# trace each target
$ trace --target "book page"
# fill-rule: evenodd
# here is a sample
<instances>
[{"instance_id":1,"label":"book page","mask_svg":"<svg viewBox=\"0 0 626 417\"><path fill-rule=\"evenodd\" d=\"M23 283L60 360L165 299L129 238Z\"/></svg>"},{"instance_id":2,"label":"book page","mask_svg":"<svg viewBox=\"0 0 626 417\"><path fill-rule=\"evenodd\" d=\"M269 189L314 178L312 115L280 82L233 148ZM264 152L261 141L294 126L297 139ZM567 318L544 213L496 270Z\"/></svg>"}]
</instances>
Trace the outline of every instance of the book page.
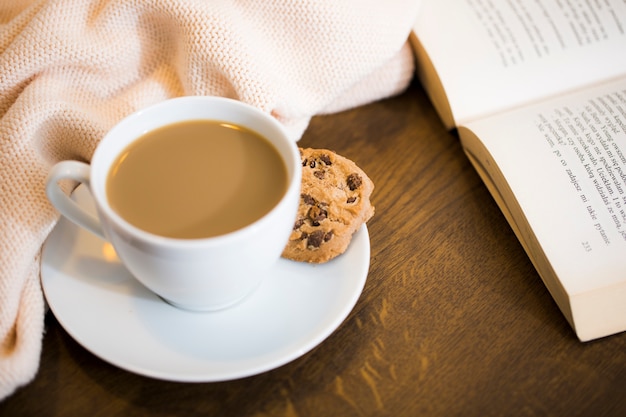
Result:
<instances>
[{"instance_id":1,"label":"book page","mask_svg":"<svg viewBox=\"0 0 626 417\"><path fill-rule=\"evenodd\" d=\"M626 284L626 80L599 86L590 90L470 123L465 126L473 135L464 134L464 129L460 130L462 143L469 153L490 173L496 188L504 190L504 200L511 200L513 194L522 211L511 215L518 220L518 226L534 232L536 239L566 291L571 296L603 287Z\"/></svg>"},{"instance_id":2,"label":"book page","mask_svg":"<svg viewBox=\"0 0 626 417\"><path fill-rule=\"evenodd\" d=\"M414 33L433 66L445 92L456 125L558 94L567 90L574 90L595 82L603 82L626 74L626 2L622 0L508 0L504 1L486 0L423 0ZM437 90L435 86L425 85L426 89Z\"/></svg>"}]
</instances>

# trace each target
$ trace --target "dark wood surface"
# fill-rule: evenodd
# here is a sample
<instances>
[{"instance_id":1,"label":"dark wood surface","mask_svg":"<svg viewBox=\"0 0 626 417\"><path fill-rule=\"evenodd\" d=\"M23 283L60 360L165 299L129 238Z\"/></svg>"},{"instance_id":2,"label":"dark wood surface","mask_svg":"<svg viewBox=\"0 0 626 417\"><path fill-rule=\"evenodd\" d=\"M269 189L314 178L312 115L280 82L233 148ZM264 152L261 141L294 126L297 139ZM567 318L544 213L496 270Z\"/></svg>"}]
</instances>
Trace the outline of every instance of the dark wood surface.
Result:
<instances>
[{"instance_id":1,"label":"dark wood surface","mask_svg":"<svg viewBox=\"0 0 626 417\"><path fill-rule=\"evenodd\" d=\"M373 199L377 213L369 223L371 246L370 273L362 295L349 317L329 338L303 357L272 371L244 379L220 383L188 384L159 381L125 372L93 356L67 335L51 313L47 317L40 371L34 381L0 403L0 416L302 416L547 416L626 416L626 333L583 344L579 342L558 309L498 209L463 154L455 134L445 130L419 85L413 85L405 94L343 113L314 118L300 145L330 148L358 163L376 183Z\"/></svg>"}]
</instances>

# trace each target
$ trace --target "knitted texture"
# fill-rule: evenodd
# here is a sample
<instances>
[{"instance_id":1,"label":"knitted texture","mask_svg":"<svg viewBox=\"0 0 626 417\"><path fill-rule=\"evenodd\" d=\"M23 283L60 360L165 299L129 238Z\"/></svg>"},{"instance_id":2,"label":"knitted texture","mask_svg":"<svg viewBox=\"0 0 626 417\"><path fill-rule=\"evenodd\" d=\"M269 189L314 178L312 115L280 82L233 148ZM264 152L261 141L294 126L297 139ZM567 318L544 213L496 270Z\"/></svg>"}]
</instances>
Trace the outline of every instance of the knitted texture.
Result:
<instances>
[{"instance_id":1,"label":"knitted texture","mask_svg":"<svg viewBox=\"0 0 626 417\"><path fill-rule=\"evenodd\" d=\"M53 163L67 159L89 161L101 137L120 119L134 111L165 99L185 95L218 95L237 99L258 107L283 123L294 140L298 140L314 115L339 111L399 93L408 85L413 73L413 58L406 42L420 2L413 0L308 0L211 0L9 0L0 4L0 400L33 378L38 370L46 307L39 280L40 251L43 243L60 216L45 197L44 181Z\"/></svg>"}]
</instances>

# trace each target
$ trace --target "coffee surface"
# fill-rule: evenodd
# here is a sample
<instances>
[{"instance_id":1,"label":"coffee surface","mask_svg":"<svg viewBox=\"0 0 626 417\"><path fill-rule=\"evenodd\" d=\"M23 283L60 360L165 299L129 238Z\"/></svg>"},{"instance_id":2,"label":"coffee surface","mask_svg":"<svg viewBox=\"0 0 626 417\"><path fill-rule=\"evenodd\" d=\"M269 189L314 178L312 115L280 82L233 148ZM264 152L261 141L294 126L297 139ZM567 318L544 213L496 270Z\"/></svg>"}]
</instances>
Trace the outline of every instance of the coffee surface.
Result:
<instances>
[{"instance_id":1,"label":"coffee surface","mask_svg":"<svg viewBox=\"0 0 626 417\"><path fill-rule=\"evenodd\" d=\"M252 223L268 213L279 201L287 190L287 172L285 164L275 147L266 139L255 132L242 127L215 121L195 120L168 125L147 133L127 147L119 156L110 170L107 180L107 197L112 208L127 221L140 229L162 236L185 239L212 237L234 231Z\"/></svg>"}]
</instances>

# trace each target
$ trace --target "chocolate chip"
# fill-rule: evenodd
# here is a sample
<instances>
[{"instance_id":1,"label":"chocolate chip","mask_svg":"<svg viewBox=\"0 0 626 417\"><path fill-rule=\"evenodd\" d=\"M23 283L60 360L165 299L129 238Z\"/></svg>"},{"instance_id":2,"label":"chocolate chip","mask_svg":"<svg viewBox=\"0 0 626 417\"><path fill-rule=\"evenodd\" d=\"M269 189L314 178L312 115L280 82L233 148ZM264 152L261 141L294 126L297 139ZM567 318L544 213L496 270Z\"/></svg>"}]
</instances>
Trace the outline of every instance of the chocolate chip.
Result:
<instances>
[{"instance_id":1,"label":"chocolate chip","mask_svg":"<svg viewBox=\"0 0 626 417\"><path fill-rule=\"evenodd\" d=\"M325 234L323 230L317 230L309 235L307 241L307 247L312 248L319 248L322 243L323 243Z\"/></svg>"},{"instance_id":2,"label":"chocolate chip","mask_svg":"<svg viewBox=\"0 0 626 417\"><path fill-rule=\"evenodd\" d=\"M294 224L293 230L297 230L303 225L305 220L303 219L297 219L297 220Z\"/></svg>"},{"instance_id":3,"label":"chocolate chip","mask_svg":"<svg viewBox=\"0 0 626 417\"><path fill-rule=\"evenodd\" d=\"M316 171L313 174L315 177L321 180L323 180L325 176L325 172L320 170Z\"/></svg>"},{"instance_id":4,"label":"chocolate chip","mask_svg":"<svg viewBox=\"0 0 626 417\"><path fill-rule=\"evenodd\" d=\"M316 166L316 162L315 160L311 160L309 163L309 167L311 168L315 168Z\"/></svg>"},{"instance_id":5,"label":"chocolate chip","mask_svg":"<svg viewBox=\"0 0 626 417\"><path fill-rule=\"evenodd\" d=\"M359 174L353 173L347 177L347 183L350 189L350 190L354 191L362 185L362 179Z\"/></svg>"},{"instance_id":6,"label":"chocolate chip","mask_svg":"<svg viewBox=\"0 0 626 417\"><path fill-rule=\"evenodd\" d=\"M325 164L328 166L332 165L332 162L329 155L325 154L321 154L323 155L320 155L320 160Z\"/></svg>"},{"instance_id":7,"label":"chocolate chip","mask_svg":"<svg viewBox=\"0 0 626 417\"><path fill-rule=\"evenodd\" d=\"M302 166L304 167L308 164L308 160L305 158L302 162Z\"/></svg>"},{"instance_id":8,"label":"chocolate chip","mask_svg":"<svg viewBox=\"0 0 626 417\"><path fill-rule=\"evenodd\" d=\"M308 194L301 194L301 197L304 203L308 205L315 205L316 203L315 199L311 196Z\"/></svg>"},{"instance_id":9,"label":"chocolate chip","mask_svg":"<svg viewBox=\"0 0 626 417\"><path fill-rule=\"evenodd\" d=\"M324 237L324 242L327 242L331 240L334 234L333 235L333 231L330 231L326 233Z\"/></svg>"},{"instance_id":10,"label":"chocolate chip","mask_svg":"<svg viewBox=\"0 0 626 417\"><path fill-rule=\"evenodd\" d=\"M358 199L355 197L349 197L347 200L347 204L351 204L355 202Z\"/></svg>"},{"instance_id":11,"label":"chocolate chip","mask_svg":"<svg viewBox=\"0 0 626 417\"><path fill-rule=\"evenodd\" d=\"M321 221L322 221L327 218L327 214L326 210L322 209L318 206L312 206L309 211L308 213L308 217L311 221L313 226L319 226Z\"/></svg>"}]
</instances>

